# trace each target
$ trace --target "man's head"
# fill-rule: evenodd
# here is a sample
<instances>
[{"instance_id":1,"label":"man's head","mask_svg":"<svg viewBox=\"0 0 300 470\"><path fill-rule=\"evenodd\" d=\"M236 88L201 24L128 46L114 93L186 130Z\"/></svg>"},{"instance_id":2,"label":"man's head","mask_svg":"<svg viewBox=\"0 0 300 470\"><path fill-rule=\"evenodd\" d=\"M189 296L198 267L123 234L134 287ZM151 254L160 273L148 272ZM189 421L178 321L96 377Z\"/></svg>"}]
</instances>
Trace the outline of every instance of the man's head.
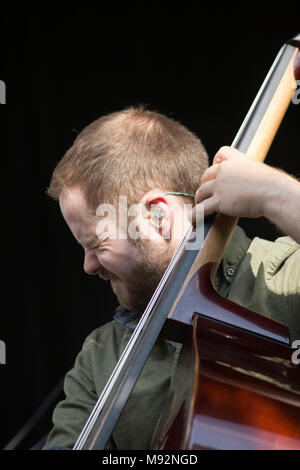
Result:
<instances>
[{"instance_id":1,"label":"man's head","mask_svg":"<svg viewBox=\"0 0 300 470\"><path fill-rule=\"evenodd\" d=\"M111 280L112 287L122 305L132 310L143 312L187 228L187 222L184 217L183 207L184 203L192 204L191 198L164 194L168 192L177 192L194 194L208 165L208 157L202 144L196 136L179 123L161 114L139 108L131 108L102 117L93 122L80 133L72 146L55 168L48 192L52 197L59 200L63 215L74 236L83 246L85 250L84 268L86 272ZM138 204L138 212L128 214L135 219L128 224L127 212L125 219L123 214L134 204ZM117 229L112 237L112 232L105 232L103 222L109 220ZM102 207L115 209L116 218L112 213L105 219ZM126 210L123 203L126 199Z\"/></svg>"}]
</instances>

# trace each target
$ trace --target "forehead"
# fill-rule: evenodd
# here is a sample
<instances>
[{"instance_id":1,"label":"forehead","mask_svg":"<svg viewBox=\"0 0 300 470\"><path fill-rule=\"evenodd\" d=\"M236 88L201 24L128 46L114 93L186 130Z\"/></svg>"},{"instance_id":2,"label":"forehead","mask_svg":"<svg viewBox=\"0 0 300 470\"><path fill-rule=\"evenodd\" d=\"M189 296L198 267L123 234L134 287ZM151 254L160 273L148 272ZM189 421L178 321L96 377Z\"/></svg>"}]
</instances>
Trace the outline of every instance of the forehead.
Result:
<instances>
[{"instance_id":1,"label":"forehead","mask_svg":"<svg viewBox=\"0 0 300 470\"><path fill-rule=\"evenodd\" d=\"M60 208L63 214L63 216L69 220L74 220L80 218L84 218L92 215L89 211L83 196L79 189L74 189L66 191L59 199Z\"/></svg>"},{"instance_id":2,"label":"forehead","mask_svg":"<svg viewBox=\"0 0 300 470\"><path fill-rule=\"evenodd\" d=\"M72 189L63 194L59 199L59 203L62 214L66 222L76 239L81 242L82 240L95 235L96 233L96 225L99 219L89 211L88 207L80 190L76 189Z\"/></svg>"}]
</instances>

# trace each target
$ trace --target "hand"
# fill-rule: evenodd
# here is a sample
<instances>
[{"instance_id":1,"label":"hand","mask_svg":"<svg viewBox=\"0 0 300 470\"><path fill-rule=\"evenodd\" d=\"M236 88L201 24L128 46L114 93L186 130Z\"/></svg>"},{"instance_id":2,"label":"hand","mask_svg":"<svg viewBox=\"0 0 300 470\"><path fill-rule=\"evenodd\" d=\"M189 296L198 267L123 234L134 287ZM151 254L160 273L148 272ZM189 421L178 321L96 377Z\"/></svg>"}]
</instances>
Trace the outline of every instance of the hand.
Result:
<instances>
[{"instance_id":1,"label":"hand","mask_svg":"<svg viewBox=\"0 0 300 470\"><path fill-rule=\"evenodd\" d=\"M282 172L263 163L251 160L247 155L237 150L230 147L222 147L215 156L213 161L213 165L206 170L202 178L201 184L195 195L195 200L196 204L202 203L204 208L204 216L208 215L214 212L219 212L223 214L238 217L256 218L265 215L266 207L266 203L270 197L276 197L276 192L281 192L285 177L290 178L290 176Z\"/></svg>"}]
</instances>

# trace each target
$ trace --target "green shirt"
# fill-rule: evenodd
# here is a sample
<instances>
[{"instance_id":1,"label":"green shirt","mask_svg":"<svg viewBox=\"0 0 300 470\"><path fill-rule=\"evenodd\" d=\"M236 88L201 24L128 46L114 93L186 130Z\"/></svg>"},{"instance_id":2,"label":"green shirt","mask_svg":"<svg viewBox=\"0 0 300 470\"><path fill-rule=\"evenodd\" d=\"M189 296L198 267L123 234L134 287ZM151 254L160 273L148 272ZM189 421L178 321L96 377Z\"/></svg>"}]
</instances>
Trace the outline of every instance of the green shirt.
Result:
<instances>
[{"instance_id":1,"label":"green shirt","mask_svg":"<svg viewBox=\"0 0 300 470\"><path fill-rule=\"evenodd\" d=\"M281 237L273 243L259 238L249 239L238 226L234 233L215 278L215 288L223 296L254 311L287 325L290 330L291 341L300 337L300 246L289 237ZM120 308L116 319L96 329L87 337L71 371L66 375L64 387L66 398L58 404L53 413L53 428L43 449L49 449L56 446L72 448L74 444L132 333L132 329L137 321L133 313ZM173 369L176 365L180 351L180 345L176 346L159 337L148 359L107 445L107 449L150 449L151 439L168 394Z\"/></svg>"}]
</instances>

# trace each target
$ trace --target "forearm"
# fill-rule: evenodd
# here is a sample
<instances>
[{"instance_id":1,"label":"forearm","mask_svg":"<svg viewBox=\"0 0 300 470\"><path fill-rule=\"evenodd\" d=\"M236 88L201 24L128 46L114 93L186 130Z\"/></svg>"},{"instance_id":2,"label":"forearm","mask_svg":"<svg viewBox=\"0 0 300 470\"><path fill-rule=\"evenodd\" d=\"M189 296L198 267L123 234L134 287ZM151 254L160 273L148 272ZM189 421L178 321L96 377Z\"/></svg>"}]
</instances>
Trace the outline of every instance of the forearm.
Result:
<instances>
[{"instance_id":1,"label":"forearm","mask_svg":"<svg viewBox=\"0 0 300 470\"><path fill-rule=\"evenodd\" d=\"M279 171L274 181L270 185L264 201L264 216L274 224L275 224L282 233L290 236L300 244L300 182L288 174Z\"/></svg>"}]
</instances>

